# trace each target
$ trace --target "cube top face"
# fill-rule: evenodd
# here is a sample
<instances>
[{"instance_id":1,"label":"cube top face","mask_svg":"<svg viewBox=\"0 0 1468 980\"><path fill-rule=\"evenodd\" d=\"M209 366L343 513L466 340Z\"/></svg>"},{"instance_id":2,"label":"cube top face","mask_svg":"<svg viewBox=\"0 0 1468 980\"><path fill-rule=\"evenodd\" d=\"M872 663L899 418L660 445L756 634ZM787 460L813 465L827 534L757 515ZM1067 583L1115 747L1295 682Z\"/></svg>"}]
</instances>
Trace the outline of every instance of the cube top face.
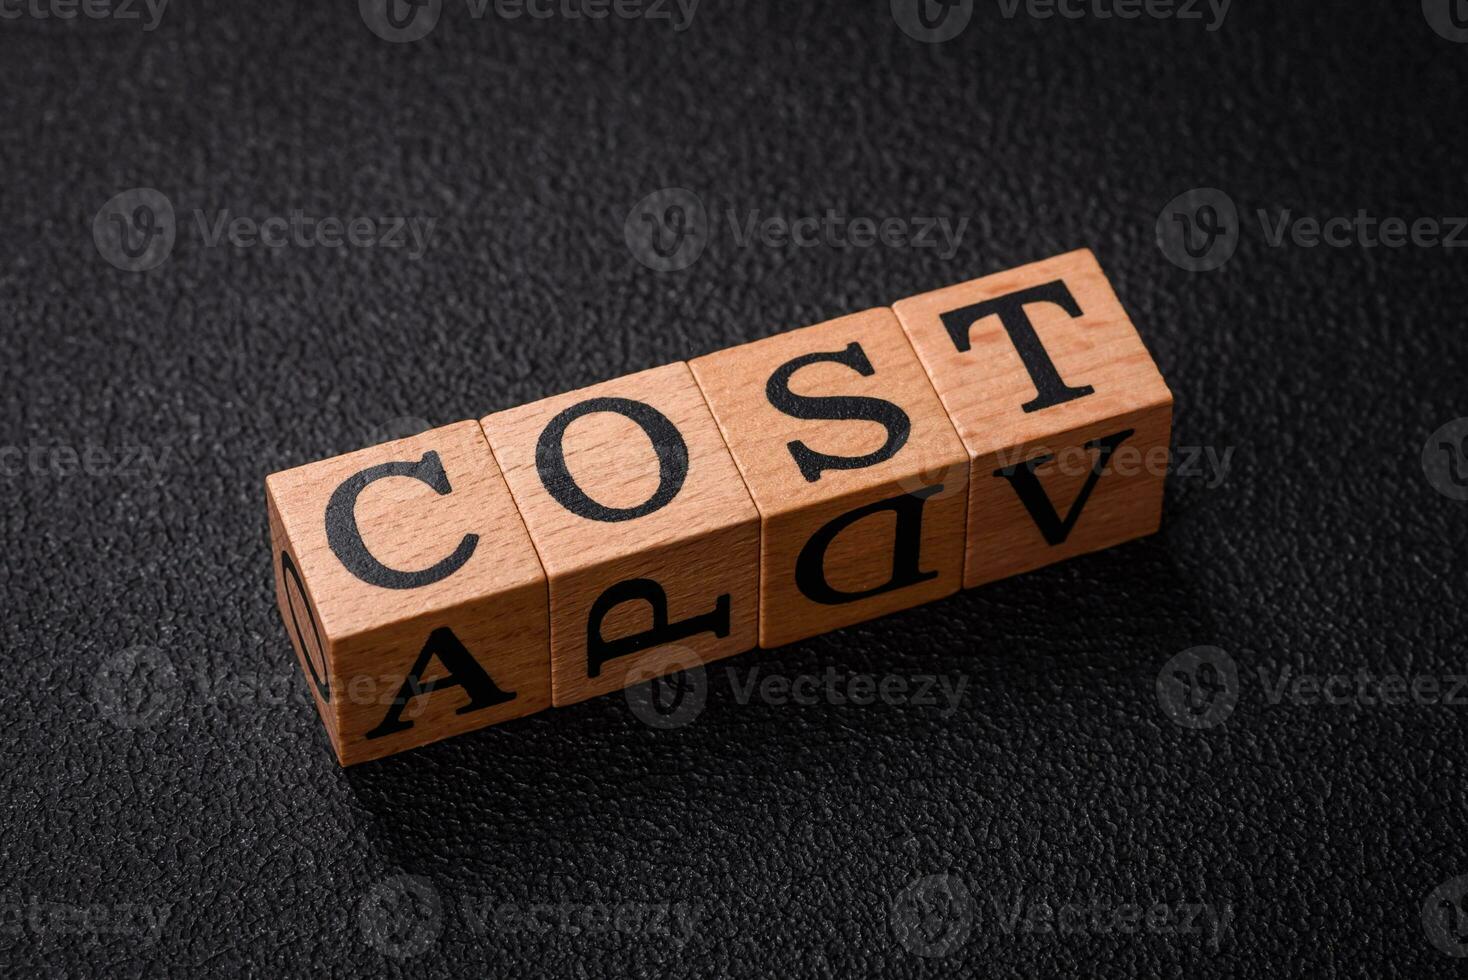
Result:
<instances>
[{"instance_id":1,"label":"cube top face","mask_svg":"<svg viewBox=\"0 0 1468 980\"><path fill-rule=\"evenodd\" d=\"M553 577L624 561L630 553L653 551L697 539L732 524L757 522L758 514L687 365L680 361L491 415L481 421L548 574Z\"/></svg>"},{"instance_id":2,"label":"cube top face","mask_svg":"<svg viewBox=\"0 0 1468 980\"><path fill-rule=\"evenodd\" d=\"M1090 250L1079 251L903 300L893 307L970 454L975 458L1143 409L1171 405L1172 394Z\"/></svg>"},{"instance_id":3,"label":"cube top face","mask_svg":"<svg viewBox=\"0 0 1468 980\"><path fill-rule=\"evenodd\" d=\"M689 363L718 419L724 438L762 515L768 517L801 510L891 482L919 487L926 478L964 480L968 458L923 368L891 310L879 307L694 359Z\"/></svg>"},{"instance_id":4,"label":"cube top face","mask_svg":"<svg viewBox=\"0 0 1468 980\"><path fill-rule=\"evenodd\" d=\"M543 585L544 575L528 535L478 423L471 420L267 476L267 495L301 579L308 585L323 638L331 645L413 620L432 619L492 594Z\"/></svg>"}]
</instances>

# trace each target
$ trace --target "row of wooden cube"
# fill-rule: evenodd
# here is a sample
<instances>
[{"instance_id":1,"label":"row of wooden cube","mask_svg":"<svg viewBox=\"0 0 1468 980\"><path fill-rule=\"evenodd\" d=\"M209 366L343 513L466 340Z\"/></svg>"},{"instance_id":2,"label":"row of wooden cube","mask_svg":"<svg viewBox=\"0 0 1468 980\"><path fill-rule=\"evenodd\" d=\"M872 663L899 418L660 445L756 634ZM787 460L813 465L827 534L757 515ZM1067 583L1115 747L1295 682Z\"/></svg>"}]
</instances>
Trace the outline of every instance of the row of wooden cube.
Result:
<instances>
[{"instance_id":1,"label":"row of wooden cube","mask_svg":"<svg viewBox=\"0 0 1468 980\"><path fill-rule=\"evenodd\" d=\"M603 693L682 667L818 634L1152 532L1159 526L1172 396L1091 253L1080 251L874 309L276 474L266 478L279 606L341 763L351 764Z\"/></svg>"}]
</instances>

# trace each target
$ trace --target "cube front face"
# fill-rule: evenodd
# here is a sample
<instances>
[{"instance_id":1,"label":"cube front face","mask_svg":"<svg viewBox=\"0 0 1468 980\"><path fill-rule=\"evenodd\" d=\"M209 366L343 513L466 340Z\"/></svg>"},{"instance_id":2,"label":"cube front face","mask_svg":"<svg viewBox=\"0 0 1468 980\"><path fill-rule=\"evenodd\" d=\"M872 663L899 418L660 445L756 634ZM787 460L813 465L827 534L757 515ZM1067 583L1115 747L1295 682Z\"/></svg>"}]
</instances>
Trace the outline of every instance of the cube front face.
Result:
<instances>
[{"instance_id":1,"label":"cube front face","mask_svg":"<svg viewBox=\"0 0 1468 980\"><path fill-rule=\"evenodd\" d=\"M760 596L760 645L777 646L947 596L958 590L962 573L969 459L924 371L890 309L874 309L698 358L689 363L761 515Z\"/></svg>"},{"instance_id":2,"label":"cube front face","mask_svg":"<svg viewBox=\"0 0 1468 980\"><path fill-rule=\"evenodd\" d=\"M267 480L278 604L340 761L351 764L542 710L550 705L549 642L545 578L528 535L478 424L468 421L270 476Z\"/></svg>"},{"instance_id":3,"label":"cube front face","mask_svg":"<svg viewBox=\"0 0 1468 980\"><path fill-rule=\"evenodd\" d=\"M679 362L485 417L481 423L549 577L553 703L563 705L620 689L638 680L746 651L757 645L759 542L759 516L687 365Z\"/></svg>"},{"instance_id":4,"label":"cube front face","mask_svg":"<svg viewBox=\"0 0 1468 980\"><path fill-rule=\"evenodd\" d=\"M964 587L971 587L1155 532L1159 524L1171 423L1172 395L1091 252L1080 251L901 301L894 308L972 460Z\"/></svg>"}]
</instances>

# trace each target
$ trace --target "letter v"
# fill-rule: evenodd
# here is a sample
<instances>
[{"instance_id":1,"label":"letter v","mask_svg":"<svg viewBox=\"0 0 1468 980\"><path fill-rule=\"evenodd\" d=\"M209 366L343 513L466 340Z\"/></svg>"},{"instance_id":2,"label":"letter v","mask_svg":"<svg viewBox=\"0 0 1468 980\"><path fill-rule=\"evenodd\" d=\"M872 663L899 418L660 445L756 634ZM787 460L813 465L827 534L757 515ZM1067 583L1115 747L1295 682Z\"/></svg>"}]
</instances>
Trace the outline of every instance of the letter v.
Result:
<instances>
[{"instance_id":1,"label":"letter v","mask_svg":"<svg viewBox=\"0 0 1468 980\"><path fill-rule=\"evenodd\" d=\"M1038 467L1053 458L1049 453L1015 465L1001 467L992 475L1007 479L1032 517L1049 545L1054 546L1064 543L1077 522L1086 503L1112 454L1135 430L1129 429L1087 442L1085 448L1098 450L1091 472L1063 520L1059 516L1035 473Z\"/></svg>"}]
</instances>

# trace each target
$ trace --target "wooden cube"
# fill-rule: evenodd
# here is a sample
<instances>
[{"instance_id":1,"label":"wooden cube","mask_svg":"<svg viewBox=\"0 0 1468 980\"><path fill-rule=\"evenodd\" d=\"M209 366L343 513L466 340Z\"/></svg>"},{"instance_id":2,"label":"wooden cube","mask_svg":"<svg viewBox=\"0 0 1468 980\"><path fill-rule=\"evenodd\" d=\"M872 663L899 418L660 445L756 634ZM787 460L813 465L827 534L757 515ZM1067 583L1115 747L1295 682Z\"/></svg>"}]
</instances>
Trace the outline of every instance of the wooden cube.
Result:
<instances>
[{"instance_id":1,"label":"wooden cube","mask_svg":"<svg viewBox=\"0 0 1468 980\"><path fill-rule=\"evenodd\" d=\"M269 476L266 481L278 605L341 764L370 760L452 735L537 712L550 705L547 583L533 546L478 423L470 420Z\"/></svg>"},{"instance_id":2,"label":"wooden cube","mask_svg":"<svg viewBox=\"0 0 1468 980\"><path fill-rule=\"evenodd\" d=\"M962 572L969 458L892 311L880 308L792 331L695 359L689 363L758 508L762 524L760 566L760 644L776 646L937 599L959 590Z\"/></svg>"},{"instance_id":3,"label":"wooden cube","mask_svg":"<svg viewBox=\"0 0 1468 980\"><path fill-rule=\"evenodd\" d=\"M1152 533L1159 527L1172 415L1172 395L1091 252L1083 250L900 301L894 308L972 459L964 585L971 587Z\"/></svg>"},{"instance_id":4,"label":"wooden cube","mask_svg":"<svg viewBox=\"0 0 1468 980\"><path fill-rule=\"evenodd\" d=\"M635 681L748 650L756 645L759 526L757 513L686 363L677 362L488 416L481 422L549 577L553 702L560 706L619 689Z\"/></svg>"}]
</instances>

